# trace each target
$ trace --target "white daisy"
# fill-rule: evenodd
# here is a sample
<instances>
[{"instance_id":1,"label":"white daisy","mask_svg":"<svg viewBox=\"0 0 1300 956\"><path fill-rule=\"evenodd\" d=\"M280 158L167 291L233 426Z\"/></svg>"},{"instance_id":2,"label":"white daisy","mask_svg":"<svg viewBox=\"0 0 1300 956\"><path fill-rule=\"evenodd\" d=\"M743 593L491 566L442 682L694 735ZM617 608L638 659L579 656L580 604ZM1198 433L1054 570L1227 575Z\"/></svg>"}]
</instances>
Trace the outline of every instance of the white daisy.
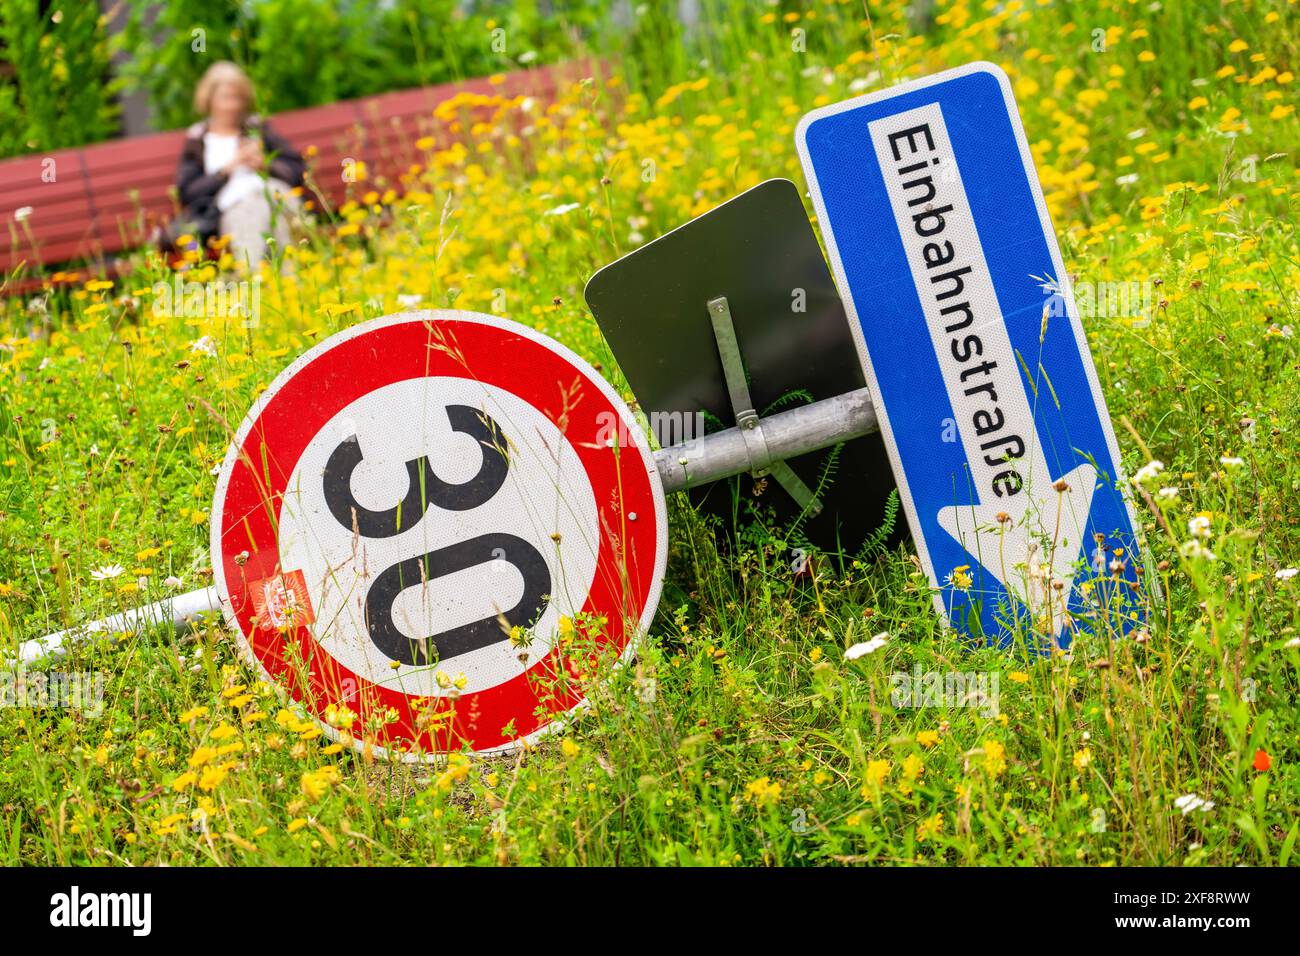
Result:
<instances>
[{"instance_id":1,"label":"white daisy","mask_svg":"<svg viewBox=\"0 0 1300 956\"><path fill-rule=\"evenodd\" d=\"M1152 460L1138 469L1133 478L1134 484L1144 484L1149 481L1154 479L1165 467L1163 463L1157 460Z\"/></svg>"},{"instance_id":2,"label":"white daisy","mask_svg":"<svg viewBox=\"0 0 1300 956\"><path fill-rule=\"evenodd\" d=\"M189 343L189 351L192 353L202 353L214 358L217 354L216 344L212 337L206 335Z\"/></svg>"},{"instance_id":3,"label":"white daisy","mask_svg":"<svg viewBox=\"0 0 1300 956\"><path fill-rule=\"evenodd\" d=\"M1175 807L1185 816L1194 811L1209 812L1215 805L1213 801L1206 800L1194 794L1186 794L1176 799L1174 802Z\"/></svg>"},{"instance_id":4,"label":"white daisy","mask_svg":"<svg viewBox=\"0 0 1300 956\"><path fill-rule=\"evenodd\" d=\"M846 660L855 660L875 652L886 644L889 636L887 632L882 632L867 641L856 643L846 650L844 656Z\"/></svg>"}]
</instances>

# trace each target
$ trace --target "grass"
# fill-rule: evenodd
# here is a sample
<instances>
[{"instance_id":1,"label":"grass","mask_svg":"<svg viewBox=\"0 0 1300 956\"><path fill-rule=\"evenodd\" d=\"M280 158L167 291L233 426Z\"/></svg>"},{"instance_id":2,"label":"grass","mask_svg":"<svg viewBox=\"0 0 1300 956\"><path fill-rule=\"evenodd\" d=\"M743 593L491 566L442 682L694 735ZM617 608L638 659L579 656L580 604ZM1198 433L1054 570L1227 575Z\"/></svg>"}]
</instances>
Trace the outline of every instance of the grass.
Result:
<instances>
[{"instance_id":1,"label":"grass","mask_svg":"<svg viewBox=\"0 0 1300 956\"><path fill-rule=\"evenodd\" d=\"M771 175L802 181L791 137L799 116L815 106L970 60L991 58L1009 70L1063 251L1077 283L1150 282L1150 308L1083 318L1129 474L1162 461L1134 495L1160 587L1145 628L1121 642L1084 634L1066 656L967 648L935 619L929 586L909 547L814 563L815 581L791 574L786 533L756 518L733 552L680 499L670 502L670 569L657 620L634 665L591 681L593 707L560 738L507 758L454 757L440 767L391 763L342 752L239 661L232 640L212 621L177 639L164 628L79 646L56 669L104 674L103 712L0 707L0 862L8 864L819 864L823 863L1285 865L1294 861L1300 788L1296 566L1300 560L1296 307L1299 300L1295 7L1277 3L943 4L924 33L898 8L836 3L742 5L714 13L698 59L672 50L572 88L553 109L511 101L461 102L442 112L465 145L434 154L402 183L361 183L339 229L313 231L291 252L292 273L266 273L259 324L154 312L152 285L171 276L144 252L133 275L116 283L55 276L42 296L5 305L0 357L0 643L8 644L210 581L206 525L217 461L257 392L307 346L360 319L401 310L407 302L488 311L534 325L594 361L627 394L614 362L581 300L582 283L600 265ZM898 707L891 675L920 672L998 677L998 706ZM887 633L875 652L848 661L846 647ZM192 263L190 278L213 279L219 267Z\"/></svg>"}]
</instances>

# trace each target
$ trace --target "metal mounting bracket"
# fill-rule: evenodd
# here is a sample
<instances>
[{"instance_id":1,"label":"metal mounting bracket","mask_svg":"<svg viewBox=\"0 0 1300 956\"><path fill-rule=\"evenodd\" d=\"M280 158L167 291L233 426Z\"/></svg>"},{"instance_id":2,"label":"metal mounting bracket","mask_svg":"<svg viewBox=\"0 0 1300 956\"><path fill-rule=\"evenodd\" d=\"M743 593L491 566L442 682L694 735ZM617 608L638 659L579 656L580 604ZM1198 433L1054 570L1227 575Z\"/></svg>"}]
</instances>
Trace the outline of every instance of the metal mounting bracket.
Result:
<instances>
[{"instance_id":1,"label":"metal mounting bracket","mask_svg":"<svg viewBox=\"0 0 1300 956\"><path fill-rule=\"evenodd\" d=\"M803 509L815 517L822 509L822 504L811 489L783 460L776 457L768 447L761 420L754 407L728 301L724 295L709 300L707 307L738 429L744 441L750 472L756 477L771 475Z\"/></svg>"}]
</instances>

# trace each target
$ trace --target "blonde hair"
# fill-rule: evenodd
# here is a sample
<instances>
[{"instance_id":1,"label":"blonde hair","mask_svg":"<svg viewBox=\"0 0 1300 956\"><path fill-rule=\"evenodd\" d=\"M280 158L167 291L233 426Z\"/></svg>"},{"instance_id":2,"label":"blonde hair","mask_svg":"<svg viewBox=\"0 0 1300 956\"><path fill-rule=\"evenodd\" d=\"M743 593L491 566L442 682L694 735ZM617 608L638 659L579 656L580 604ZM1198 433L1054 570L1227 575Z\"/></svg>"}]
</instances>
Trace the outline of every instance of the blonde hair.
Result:
<instances>
[{"instance_id":1,"label":"blonde hair","mask_svg":"<svg viewBox=\"0 0 1300 956\"><path fill-rule=\"evenodd\" d=\"M243 95L247 112L251 112L254 103L255 89L251 80L241 67L230 61L216 61L205 71L197 86L194 96L194 107L201 116L208 116L212 97L217 87L223 83L233 83Z\"/></svg>"}]
</instances>

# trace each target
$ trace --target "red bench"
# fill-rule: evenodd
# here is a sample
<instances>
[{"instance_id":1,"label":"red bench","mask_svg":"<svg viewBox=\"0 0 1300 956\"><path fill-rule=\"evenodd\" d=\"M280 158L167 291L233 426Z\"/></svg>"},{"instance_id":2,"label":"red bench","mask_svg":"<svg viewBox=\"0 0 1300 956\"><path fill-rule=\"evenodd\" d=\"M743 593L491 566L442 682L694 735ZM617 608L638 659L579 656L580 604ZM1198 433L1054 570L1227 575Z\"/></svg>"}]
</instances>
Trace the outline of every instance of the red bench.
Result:
<instances>
[{"instance_id":1,"label":"red bench","mask_svg":"<svg viewBox=\"0 0 1300 956\"><path fill-rule=\"evenodd\" d=\"M21 269L0 292L27 291L41 282L32 278L44 266L84 260L95 270L113 271L112 255L146 244L156 226L176 215L175 173L184 135L178 130L0 162L0 279ZM311 183L330 204L343 202L352 187L343 173L346 160L364 161L368 177L358 188L398 184L399 176L421 157L414 144L421 136L435 136L442 146L448 142L446 127L433 119L433 108L460 92L533 97L549 103L563 84L589 74L590 64L571 63L507 74L499 84L487 78L385 94L273 115L269 119L276 129L307 156Z\"/></svg>"}]
</instances>

